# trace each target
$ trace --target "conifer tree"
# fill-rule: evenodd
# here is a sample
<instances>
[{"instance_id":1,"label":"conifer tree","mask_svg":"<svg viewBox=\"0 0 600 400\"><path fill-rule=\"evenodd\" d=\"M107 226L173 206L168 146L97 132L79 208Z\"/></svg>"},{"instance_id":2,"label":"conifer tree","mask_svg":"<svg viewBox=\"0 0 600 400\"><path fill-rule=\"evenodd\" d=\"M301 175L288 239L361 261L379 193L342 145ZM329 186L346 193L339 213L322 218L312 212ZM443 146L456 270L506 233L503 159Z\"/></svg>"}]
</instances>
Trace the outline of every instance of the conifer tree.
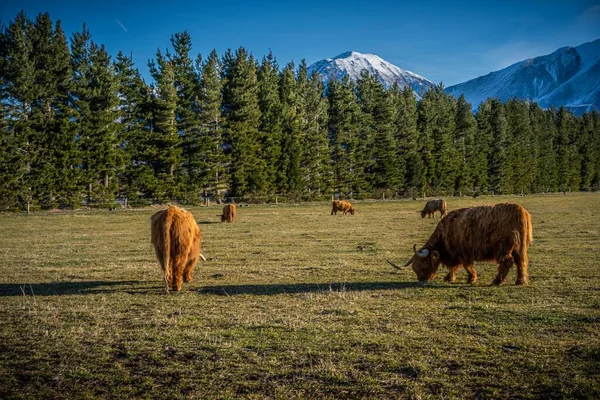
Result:
<instances>
[{"instance_id":1,"label":"conifer tree","mask_svg":"<svg viewBox=\"0 0 600 400\"><path fill-rule=\"evenodd\" d=\"M511 164L513 193L530 193L533 183L534 172L536 168L533 156L532 135L531 126L529 118L529 105L524 101L515 99L507 101L506 105L507 127L507 136L509 139L508 157L507 162Z\"/></svg>"},{"instance_id":2,"label":"conifer tree","mask_svg":"<svg viewBox=\"0 0 600 400\"><path fill-rule=\"evenodd\" d=\"M419 145L425 167L424 192L428 189L440 194L453 194L458 168L456 164L456 152L453 146L454 120L454 104L451 98L444 93L443 86L439 85L425 93L419 105L418 129L420 134Z\"/></svg>"},{"instance_id":3,"label":"conifer tree","mask_svg":"<svg viewBox=\"0 0 600 400\"><path fill-rule=\"evenodd\" d=\"M200 115L202 131L201 139L204 157L203 163L199 169L204 172L202 180L205 186L211 190L216 194L226 180L224 165L222 128L223 122L221 116L222 94L222 84L220 76L221 72L221 64L216 51L214 49L205 61L200 64Z\"/></svg>"},{"instance_id":4,"label":"conifer tree","mask_svg":"<svg viewBox=\"0 0 600 400\"><path fill-rule=\"evenodd\" d=\"M175 53L167 55L173 69L174 79L174 86L176 93L176 108L175 112L176 130L182 145L182 172L183 185L187 192L195 199L199 198L201 189L206 185L206 152L212 150L207 148L202 136L200 93L200 84L199 75L195 68L193 59L191 55L192 41L189 32L177 33L170 38Z\"/></svg>"},{"instance_id":5,"label":"conifer tree","mask_svg":"<svg viewBox=\"0 0 600 400\"><path fill-rule=\"evenodd\" d=\"M356 148L354 154L354 162L353 195L359 198L364 198L368 196L373 192L375 175L374 170L377 166L374 157L375 135L376 131L373 113L375 108L376 100L375 87L376 83L376 78L370 75L367 71L363 71L355 84L355 89L356 101L359 111L357 122L357 127Z\"/></svg>"},{"instance_id":6,"label":"conifer tree","mask_svg":"<svg viewBox=\"0 0 600 400\"><path fill-rule=\"evenodd\" d=\"M397 145L397 156L398 168L402 183L401 189L409 196L416 196L418 189L421 185L424 167L420 156L417 150L418 142L417 120L418 116L417 111L417 102L411 87L408 86L401 90L395 85L392 89L396 110L395 131L394 135Z\"/></svg>"},{"instance_id":7,"label":"conifer tree","mask_svg":"<svg viewBox=\"0 0 600 400\"><path fill-rule=\"evenodd\" d=\"M120 177L120 187L119 191L134 200L140 195L145 198L153 195L156 184L153 170L151 166L151 156L148 151L151 146L151 142L149 136L148 123L151 119L151 95L149 87L142 78L138 70L134 65L131 57L124 56L120 51L117 56L114 68L119 84L119 121L118 142L123 151L123 155L125 167Z\"/></svg>"},{"instance_id":8,"label":"conifer tree","mask_svg":"<svg viewBox=\"0 0 600 400\"><path fill-rule=\"evenodd\" d=\"M36 203L46 208L53 207L60 204L71 205L76 202L75 135L70 120L74 115L69 103L70 77L69 54L66 40L59 20L54 27L48 13L40 13L33 23L21 12L14 21L2 32L2 98L6 101L9 118L4 140L6 147L3 152L10 165L5 165L2 174L6 174L6 184L12 203Z\"/></svg>"},{"instance_id":9,"label":"conifer tree","mask_svg":"<svg viewBox=\"0 0 600 400\"><path fill-rule=\"evenodd\" d=\"M488 119L485 124L489 127L490 131L483 134L489 135L491 140L491 145L488 162L489 167L490 185L493 193L507 194L513 192L513 178L511 166L508 159L507 149L509 148L510 144L507 134L507 124L504 105L498 99L489 99L485 101L489 104L489 112L487 116Z\"/></svg>"},{"instance_id":10,"label":"conifer tree","mask_svg":"<svg viewBox=\"0 0 600 400\"><path fill-rule=\"evenodd\" d=\"M258 95L259 99L259 106L261 114L259 131L260 131L261 156L265 163L265 168L266 188L267 192L272 194L278 191L285 191L284 183L285 181L285 171L279 169L281 159L282 131L282 108L279 90L279 68L276 59L270 51L268 56L264 57L257 74L259 89Z\"/></svg>"},{"instance_id":11,"label":"conifer tree","mask_svg":"<svg viewBox=\"0 0 600 400\"><path fill-rule=\"evenodd\" d=\"M283 70L280 75L279 91L280 95L282 118L281 117L282 127L281 154L278 171L280 171L279 188L288 193L298 195L300 192L301 176L300 171L301 139L300 103L298 85L295 76L295 67L293 63L289 63Z\"/></svg>"},{"instance_id":12,"label":"conifer tree","mask_svg":"<svg viewBox=\"0 0 600 400\"><path fill-rule=\"evenodd\" d=\"M579 185L581 181L581 160L578 153L576 140L577 126L575 118L572 113L566 110L563 105L557 112L556 120L557 132L557 146L558 180L559 190L566 192L568 191L579 190Z\"/></svg>"},{"instance_id":13,"label":"conifer tree","mask_svg":"<svg viewBox=\"0 0 600 400\"><path fill-rule=\"evenodd\" d=\"M599 124L598 113L587 112L579 120L579 132L577 133L578 139L577 141L578 151L581 161L581 190L588 191L592 190L598 180L598 151Z\"/></svg>"},{"instance_id":14,"label":"conifer tree","mask_svg":"<svg viewBox=\"0 0 600 400\"><path fill-rule=\"evenodd\" d=\"M81 156L82 175L82 182L87 189L88 201L99 202L114 201L115 196L118 189L118 182L115 178L122 168L122 155L118 143L117 133L118 129L116 122L118 115L118 82L109 56L104 46L99 46L91 40L91 35L84 25L81 33L74 33L72 40L72 49L73 55L71 59L73 70L75 105L77 112L78 143Z\"/></svg>"},{"instance_id":15,"label":"conifer tree","mask_svg":"<svg viewBox=\"0 0 600 400\"><path fill-rule=\"evenodd\" d=\"M454 137L454 146L456 150L458 171L456 176L455 191L460 194L469 193L474 194L475 178L481 168L480 164L485 156L478 155L475 141L476 131L476 123L475 118L471 110L471 104L466 101L464 95L461 95L456 102L455 128Z\"/></svg>"},{"instance_id":16,"label":"conifer tree","mask_svg":"<svg viewBox=\"0 0 600 400\"><path fill-rule=\"evenodd\" d=\"M389 190L395 193L401 188L401 177L397 159L397 145L394 135L394 124L396 120L396 112L391 92L387 91L377 77L363 74L357 83L359 101L363 111L367 116L372 132L371 148L368 153L371 157L368 173L369 180L375 189Z\"/></svg>"},{"instance_id":17,"label":"conifer tree","mask_svg":"<svg viewBox=\"0 0 600 400\"><path fill-rule=\"evenodd\" d=\"M332 177L330 154L327 133L327 100L322 96L324 88L319 75L315 71L309 78L305 60L302 60L297 70L299 98L301 102L299 113L300 129L304 134L302 139L300 164L301 178L305 199L318 199L329 195L331 191Z\"/></svg>"},{"instance_id":18,"label":"conifer tree","mask_svg":"<svg viewBox=\"0 0 600 400\"><path fill-rule=\"evenodd\" d=\"M227 52L223 58L223 72L224 76L223 97L223 108L226 124L224 128L225 138L225 145L228 147L231 159L228 175L230 180L231 195L236 196L263 194L266 188L265 163L261 156L259 131L260 121L260 110L258 102L258 85L256 73L256 64L253 56L248 54L244 48L240 47L235 53Z\"/></svg>"},{"instance_id":19,"label":"conifer tree","mask_svg":"<svg viewBox=\"0 0 600 400\"><path fill-rule=\"evenodd\" d=\"M328 127L332 162L333 168L334 188L346 196L350 196L355 187L355 177L358 172L355 165L360 119L360 109L356 100L353 83L345 76L342 80L330 79L327 86L328 112Z\"/></svg>"},{"instance_id":20,"label":"conifer tree","mask_svg":"<svg viewBox=\"0 0 600 400\"><path fill-rule=\"evenodd\" d=\"M556 129L554 121L555 110L543 110L535 103L530 105L530 119L532 122L532 129L535 153L536 163L534 178L534 190L537 192L554 192L558 190L558 166L556 160L557 155L556 148L557 144Z\"/></svg>"},{"instance_id":21,"label":"conifer tree","mask_svg":"<svg viewBox=\"0 0 600 400\"><path fill-rule=\"evenodd\" d=\"M1 97L5 119L5 128L3 132L2 148L2 156L0 170L0 192L9 204L24 207L34 201L32 192L34 184L31 174L32 168L32 160L36 158L38 149L33 145L32 114L32 108L36 96L35 89L35 64L32 55L32 42L30 37L32 28L32 22L22 10L16 15L15 19L2 29L0 48L2 62L0 63Z\"/></svg>"},{"instance_id":22,"label":"conifer tree","mask_svg":"<svg viewBox=\"0 0 600 400\"><path fill-rule=\"evenodd\" d=\"M182 140L177 130L176 120L177 100L177 93L175 85L175 73L173 63L159 51L157 51L157 62L151 61L149 65L150 71L156 83L153 89L154 94L151 107L152 119L150 130L152 149L153 167L157 185L155 189L155 195L162 201L178 197L181 193L180 168L182 160Z\"/></svg>"}]
</instances>

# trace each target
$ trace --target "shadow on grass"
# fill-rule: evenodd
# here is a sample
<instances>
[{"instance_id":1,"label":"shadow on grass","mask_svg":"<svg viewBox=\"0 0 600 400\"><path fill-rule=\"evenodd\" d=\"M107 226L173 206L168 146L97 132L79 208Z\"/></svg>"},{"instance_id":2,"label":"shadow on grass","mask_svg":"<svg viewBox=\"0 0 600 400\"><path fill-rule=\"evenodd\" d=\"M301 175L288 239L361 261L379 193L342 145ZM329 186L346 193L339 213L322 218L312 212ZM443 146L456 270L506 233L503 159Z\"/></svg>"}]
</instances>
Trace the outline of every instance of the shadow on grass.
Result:
<instances>
[{"instance_id":1,"label":"shadow on grass","mask_svg":"<svg viewBox=\"0 0 600 400\"><path fill-rule=\"evenodd\" d=\"M200 225L211 224L219 224L222 222L218 221L198 221L196 222Z\"/></svg>"},{"instance_id":2,"label":"shadow on grass","mask_svg":"<svg viewBox=\"0 0 600 400\"><path fill-rule=\"evenodd\" d=\"M11 296L21 296L25 295L29 296L33 295L38 296L73 295L94 294L120 292L137 293L142 293L150 291L156 291L157 287L139 287L140 281L82 281L78 282L61 282L39 283L12 284L0 283L0 297Z\"/></svg>"},{"instance_id":3,"label":"shadow on grass","mask_svg":"<svg viewBox=\"0 0 600 400\"><path fill-rule=\"evenodd\" d=\"M274 284L252 285L230 285L204 286L196 290L202 294L206 293L226 296L251 294L258 295L266 295L289 294L302 293L335 292L339 293L343 292L366 291L389 290L398 290L419 288L428 289L441 289L458 288L462 286L458 285L443 285L439 286L417 282L361 282L353 283L324 283Z\"/></svg>"}]
</instances>

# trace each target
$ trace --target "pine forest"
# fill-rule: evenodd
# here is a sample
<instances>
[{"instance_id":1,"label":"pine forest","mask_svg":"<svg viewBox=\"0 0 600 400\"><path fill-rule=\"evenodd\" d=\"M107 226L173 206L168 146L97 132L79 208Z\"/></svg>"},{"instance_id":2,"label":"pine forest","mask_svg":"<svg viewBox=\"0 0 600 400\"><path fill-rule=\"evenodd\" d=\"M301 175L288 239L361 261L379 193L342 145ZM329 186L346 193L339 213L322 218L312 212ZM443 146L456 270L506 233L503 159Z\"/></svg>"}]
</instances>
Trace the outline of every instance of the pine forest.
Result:
<instances>
[{"instance_id":1,"label":"pine forest","mask_svg":"<svg viewBox=\"0 0 600 400\"><path fill-rule=\"evenodd\" d=\"M193 52L192 39L186 31L172 35L170 49L160 49L147 66L153 82L146 82L130 57L120 52L113 58L103 45L95 42L85 25L68 39L59 21L54 22L46 12L32 20L23 11L0 29L0 209L108 206L125 197L131 206L172 201L188 204L227 197L253 202L327 200L334 194L352 199L440 196L476 196L480 194L520 194L600 190L600 116L596 111L577 116L565 109L543 109L530 101L488 99L473 110L467 100L446 95L442 84L428 91L418 102L411 89L385 88L375 76L364 73L358 81L332 80L324 87L319 74L308 75L306 62L281 64L271 52L259 59L243 48L201 55Z\"/></svg>"}]
</instances>

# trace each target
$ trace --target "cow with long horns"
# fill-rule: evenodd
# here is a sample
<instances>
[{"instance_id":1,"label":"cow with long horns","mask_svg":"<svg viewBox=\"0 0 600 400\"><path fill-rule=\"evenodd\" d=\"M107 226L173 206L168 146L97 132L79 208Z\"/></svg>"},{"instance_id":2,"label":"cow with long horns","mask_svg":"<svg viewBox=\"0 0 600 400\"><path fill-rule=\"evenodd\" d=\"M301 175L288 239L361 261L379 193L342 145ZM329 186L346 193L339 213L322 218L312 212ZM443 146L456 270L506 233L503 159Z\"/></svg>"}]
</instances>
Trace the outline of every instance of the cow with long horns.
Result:
<instances>
[{"instance_id":1,"label":"cow with long horns","mask_svg":"<svg viewBox=\"0 0 600 400\"><path fill-rule=\"evenodd\" d=\"M472 265L476 261L494 261L498 263L498 273L492 284L499 285L503 283L512 265L516 263L517 273L516 285L528 284L528 246L533 242L531 215L520 205L506 203L487 206L480 206L455 210L447 214L445 218L441 219L433 233L424 245L419 250L414 244L413 248L414 254L406 264L401 267L388 261L394 268L401 269L411 265L419 281L433 281L440 264L444 264L449 270L444 281L455 282L456 272L462 265L468 273L468 283L475 283L478 275Z\"/></svg>"}]
</instances>

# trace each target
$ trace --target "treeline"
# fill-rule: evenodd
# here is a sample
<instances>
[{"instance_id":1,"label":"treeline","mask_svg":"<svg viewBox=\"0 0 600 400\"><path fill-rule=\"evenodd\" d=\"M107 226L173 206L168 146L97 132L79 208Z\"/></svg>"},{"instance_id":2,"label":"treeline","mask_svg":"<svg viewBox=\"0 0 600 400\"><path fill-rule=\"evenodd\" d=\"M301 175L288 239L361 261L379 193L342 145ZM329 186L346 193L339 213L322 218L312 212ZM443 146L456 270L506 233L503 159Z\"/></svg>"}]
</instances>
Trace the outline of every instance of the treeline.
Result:
<instances>
[{"instance_id":1,"label":"treeline","mask_svg":"<svg viewBox=\"0 0 600 400\"><path fill-rule=\"evenodd\" d=\"M348 80L330 80L326 88L317 74L308 75L306 63L279 65L272 53L258 61L242 47L219 56L214 50L205 58L192 54L192 39L186 31L171 36L172 49L161 51L147 64L154 82L145 83L130 57L120 52L113 61L103 45L95 43L85 25L67 41L59 20L54 23L46 12L32 21L23 11L0 30L0 74L1 80L0 207L51 207L113 202L117 196L127 196L131 203L137 199L176 200L197 204L204 194L269 199L277 195L300 200L330 198L334 191L353 198L404 196L503 194L599 189L600 170L600 117L596 112L577 117L563 108L546 110L518 99L505 103L490 98L479 106L476 115L463 97L456 99L446 94L440 84L417 101L411 89L384 88L376 77L365 74L355 83Z\"/></svg>"}]
</instances>

